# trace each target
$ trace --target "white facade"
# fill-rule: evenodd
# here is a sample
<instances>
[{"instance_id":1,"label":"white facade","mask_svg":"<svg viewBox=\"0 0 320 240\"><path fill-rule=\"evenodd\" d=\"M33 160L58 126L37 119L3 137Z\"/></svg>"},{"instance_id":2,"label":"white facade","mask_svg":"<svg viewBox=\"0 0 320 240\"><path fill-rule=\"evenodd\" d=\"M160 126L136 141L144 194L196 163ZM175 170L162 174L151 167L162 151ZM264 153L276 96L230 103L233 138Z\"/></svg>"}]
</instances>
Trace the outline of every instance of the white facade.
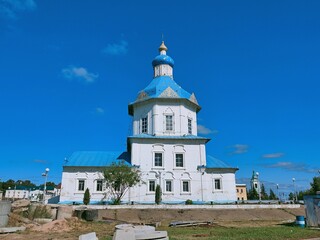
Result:
<instances>
[{"instance_id":1,"label":"white facade","mask_svg":"<svg viewBox=\"0 0 320 240\"><path fill-rule=\"evenodd\" d=\"M29 190L7 189L5 193L5 198L8 199L28 199L30 194L30 191Z\"/></svg>"},{"instance_id":2,"label":"white facade","mask_svg":"<svg viewBox=\"0 0 320 240\"><path fill-rule=\"evenodd\" d=\"M135 110L133 118L133 135L143 134L143 133L152 135L161 136L176 136L193 135L197 135L197 117L195 108L189 105L182 105L180 100L175 100L169 102L161 99L157 101L152 101L140 103L138 107ZM173 126L172 130L166 130L166 117L171 115L172 117ZM142 122L144 118L147 118L148 127L147 128L147 132L143 132L142 128L143 124ZM191 122L191 133L189 133L188 128L188 123L189 119Z\"/></svg>"},{"instance_id":3,"label":"white facade","mask_svg":"<svg viewBox=\"0 0 320 240\"><path fill-rule=\"evenodd\" d=\"M90 193L92 202L96 202L105 201L111 198L105 190L105 184L102 172L104 168L89 168L69 167L65 167L62 176L62 186L60 198L60 202L82 202L85 191L87 187L90 191ZM102 183L102 187L99 186L100 181Z\"/></svg>"},{"instance_id":4,"label":"white facade","mask_svg":"<svg viewBox=\"0 0 320 240\"><path fill-rule=\"evenodd\" d=\"M141 173L142 183L130 189L123 199L123 202L154 203L156 186L160 185L162 192L162 203L183 203L189 199L196 202L233 202L237 200L235 180L235 174L237 170L214 158L207 159L206 144L210 139L197 136L197 112L201 109L194 95L187 92L173 81L173 60L166 54L167 48L162 44L159 49L160 55L153 60L154 74L154 79L144 90L140 91L135 102L129 104L129 114L133 119L133 135L128 137L128 151L131 158L127 161ZM85 189L89 188L92 202L110 200L102 175L103 168L91 166L79 166L70 163L64 166L60 202L82 202Z\"/></svg>"},{"instance_id":5,"label":"white facade","mask_svg":"<svg viewBox=\"0 0 320 240\"><path fill-rule=\"evenodd\" d=\"M43 194L43 190L35 189L29 188L31 189L7 189L5 193L5 199L10 199L14 200L21 199L27 199L31 201L40 201ZM47 190L46 199L50 199L51 197L60 195L60 190L55 188L53 189L55 190Z\"/></svg>"}]
</instances>

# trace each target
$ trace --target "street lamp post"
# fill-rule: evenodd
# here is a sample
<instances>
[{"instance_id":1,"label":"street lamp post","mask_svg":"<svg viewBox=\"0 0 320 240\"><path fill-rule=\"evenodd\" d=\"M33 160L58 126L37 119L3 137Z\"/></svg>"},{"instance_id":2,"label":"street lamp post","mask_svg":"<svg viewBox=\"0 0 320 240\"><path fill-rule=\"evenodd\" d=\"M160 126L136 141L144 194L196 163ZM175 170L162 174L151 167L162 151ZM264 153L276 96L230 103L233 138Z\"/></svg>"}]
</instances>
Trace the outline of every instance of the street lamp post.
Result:
<instances>
[{"instance_id":1,"label":"street lamp post","mask_svg":"<svg viewBox=\"0 0 320 240\"><path fill-rule=\"evenodd\" d=\"M46 168L45 171L45 173L41 173L43 174L41 175L45 177L44 187L43 196L43 203L46 204L46 189L47 179L49 171L49 168Z\"/></svg>"},{"instance_id":2,"label":"street lamp post","mask_svg":"<svg viewBox=\"0 0 320 240\"><path fill-rule=\"evenodd\" d=\"M294 199L293 199L295 203L297 200L296 191L295 182L295 178L292 178L293 183L294 193L293 195Z\"/></svg>"},{"instance_id":3,"label":"street lamp post","mask_svg":"<svg viewBox=\"0 0 320 240\"><path fill-rule=\"evenodd\" d=\"M279 184L276 184L277 194L278 199L280 202L279 189Z\"/></svg>"},{"instance_id":4,"label":"street lamp post","mask_svg":"<svg viewBox=\"0 0 320 240\"><path fill-rule=\"evenodd\" d=\"M198 166L198 171L199 171L201 175L200 176L201 180L200 178L201 182L201 198L202 202L204 201L203 192L203 176L205 172L205 168L206 169L204 165L200 165L202 166Z\"/></svg>"}]
</instances>

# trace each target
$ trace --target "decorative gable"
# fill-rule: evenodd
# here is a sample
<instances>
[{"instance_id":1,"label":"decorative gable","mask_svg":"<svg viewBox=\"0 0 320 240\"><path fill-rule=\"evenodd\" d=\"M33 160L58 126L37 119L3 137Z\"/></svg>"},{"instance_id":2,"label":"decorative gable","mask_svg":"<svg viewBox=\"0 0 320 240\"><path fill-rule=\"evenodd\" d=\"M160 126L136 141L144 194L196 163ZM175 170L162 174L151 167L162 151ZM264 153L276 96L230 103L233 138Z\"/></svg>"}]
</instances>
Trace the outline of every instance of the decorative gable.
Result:
<instances>
[{"instance_id":1,"label":"decorative gable","mask_svg":"<svg viewBox=\"0 0 320 240\"><path fill-rule=\"evenodd\" d=\"M179 98L179 95L170 87L166 88L159 96L161 99L161 97L168 98Z\"/></svg>"},{"instance_id":2,"label":"decorative gable","mask_svg":"<svg viewBox=\"0 0 320 240\"><path fill-rule=\"evenodd\" d=\"M141 100L147 98L148 96L148 94L143 91L141 92L140 92L137 98L137 100Z\"/></svg>"},{"instance_id":3,"label":"decorative gable","mask_svg":"<svg viewBox=\"0 0 320 240\"><path fill-rule=\"evenodd\" d=\"M189 99L190 101L198 105L198 103L194 93L192 93Z\"/></svg>"}]
</instances>

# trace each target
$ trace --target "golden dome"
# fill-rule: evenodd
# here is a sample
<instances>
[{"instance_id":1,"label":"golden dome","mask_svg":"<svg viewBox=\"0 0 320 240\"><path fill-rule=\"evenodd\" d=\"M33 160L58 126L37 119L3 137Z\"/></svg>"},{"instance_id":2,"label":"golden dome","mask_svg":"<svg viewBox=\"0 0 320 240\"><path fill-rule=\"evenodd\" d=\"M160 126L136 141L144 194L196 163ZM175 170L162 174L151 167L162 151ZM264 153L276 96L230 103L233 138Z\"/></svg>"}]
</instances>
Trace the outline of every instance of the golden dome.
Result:
<instances>
[{"instance_id":1,"label":"golden dome","mask_svg":"<svg viewBox=\"0 0 320 240\"><path fill-rule=\"evenodd\" d=\"M160 52L164 50L165 51L167 51L168 50L164 43L164 42L163 40L161 46L160 44L159 50Z\"/></svg>"}]
</instances>

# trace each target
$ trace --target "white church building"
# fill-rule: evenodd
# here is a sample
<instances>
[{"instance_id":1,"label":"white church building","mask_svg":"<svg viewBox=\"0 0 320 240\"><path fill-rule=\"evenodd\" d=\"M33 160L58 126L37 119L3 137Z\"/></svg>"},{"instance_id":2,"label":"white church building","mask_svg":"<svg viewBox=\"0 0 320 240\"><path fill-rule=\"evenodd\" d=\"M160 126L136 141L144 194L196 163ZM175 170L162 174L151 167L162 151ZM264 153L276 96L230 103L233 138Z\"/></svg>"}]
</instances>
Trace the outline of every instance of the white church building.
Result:
<instances>
[{"instance_id":1,"label":"white church building","mask_svg":"<svg viewBox=\"0 0 320 240\"><path fill-rule=\"evenodd\" d=\"M130 189L122 200L123 203L154 203L156 185L160 185L162 192L162 203L174 204L183 203L189 199L196 203L218 203L235 202L237 199L235 177L235 173L238 169L206 154L206 143L211 140L197 135L197 114L201 109L194 94L186 91L175 82L173 76L174 60L166 54L168 48L162 43L159 49L160 54L152 61L154 72L154 77L148 86L139 92L136 100L129 104L128 109L129 114L133 119L133 135L127 137L127 152L107 152L103 151L75 152L64 163L63 167L60 203L82 203L85 189L89 188L91 196L91 203L111 202L111 198L105 186L103 171L111 163L124 160L129 165L140 171L142 180L140 184Z\"/></svg>"}]
</instances>

